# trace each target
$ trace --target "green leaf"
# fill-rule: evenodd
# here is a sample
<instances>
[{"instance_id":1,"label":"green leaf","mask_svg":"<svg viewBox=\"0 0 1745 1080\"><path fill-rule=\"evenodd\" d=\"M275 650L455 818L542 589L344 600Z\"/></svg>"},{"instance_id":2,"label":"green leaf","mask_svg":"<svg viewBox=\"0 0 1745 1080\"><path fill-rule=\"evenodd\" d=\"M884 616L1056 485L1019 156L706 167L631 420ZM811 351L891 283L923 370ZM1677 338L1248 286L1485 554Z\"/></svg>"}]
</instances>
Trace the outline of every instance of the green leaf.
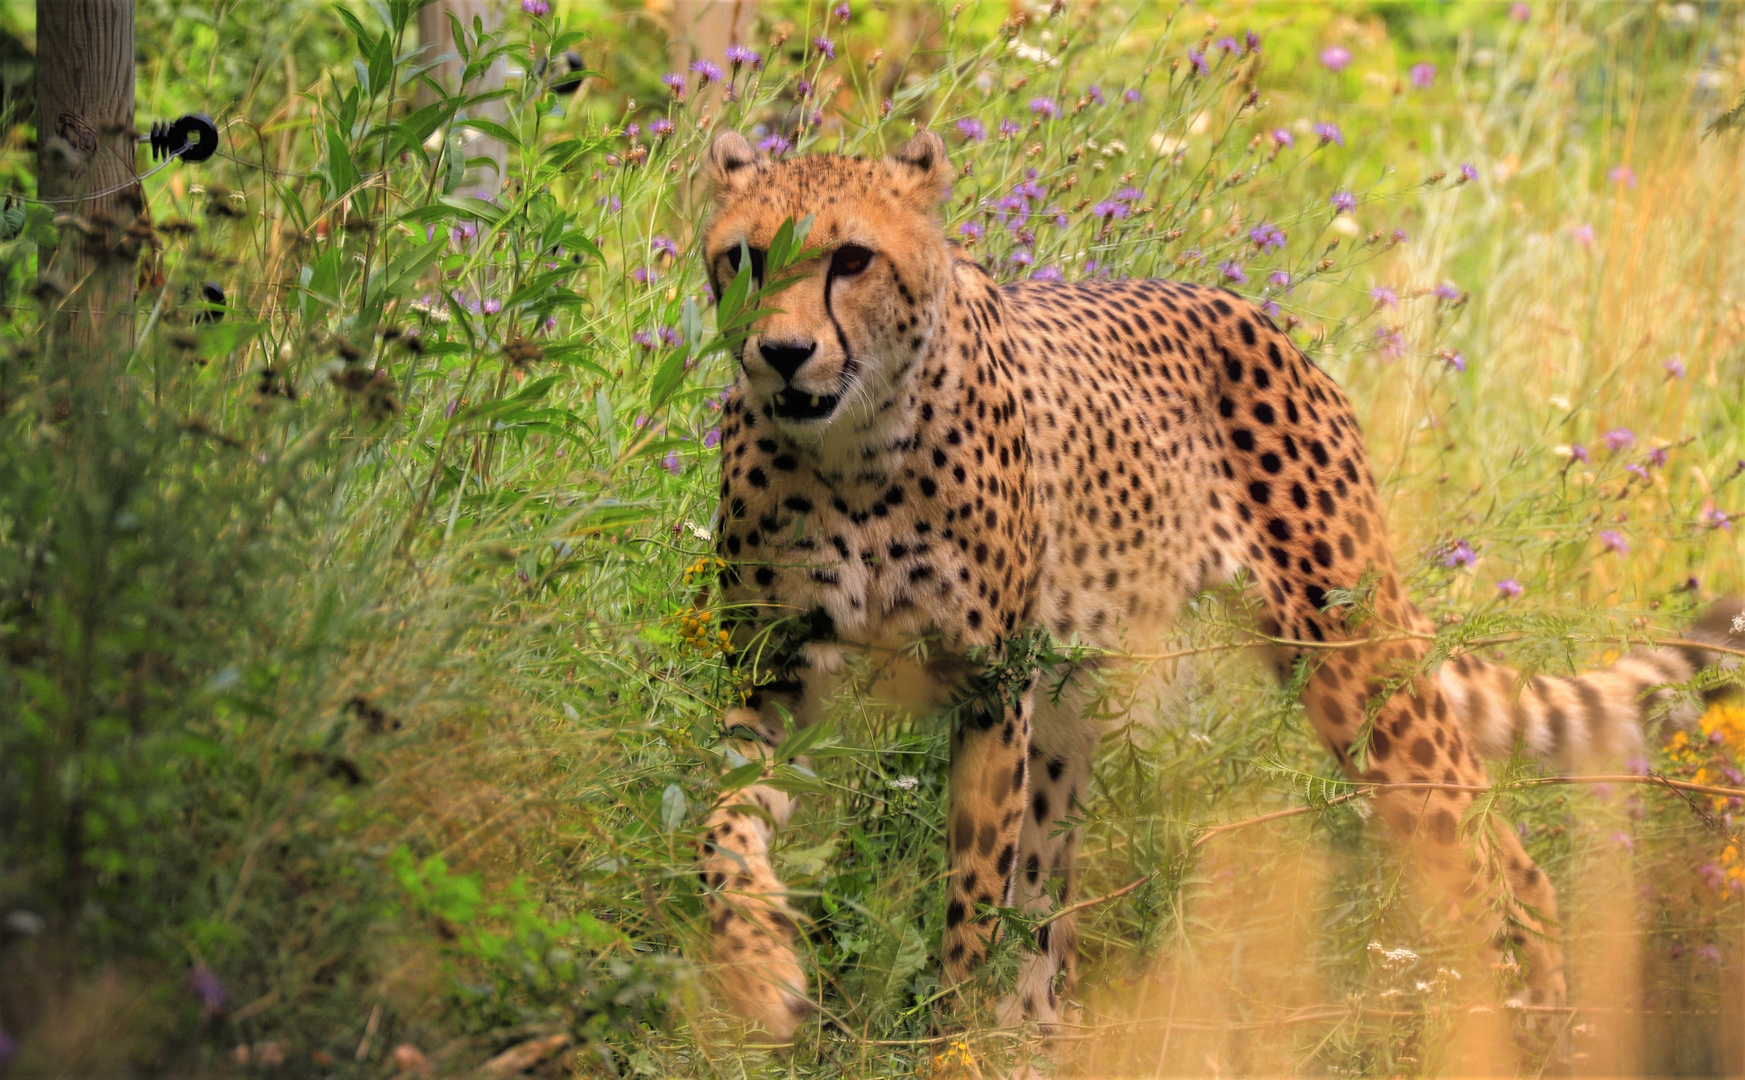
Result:
<instances>
[{"instance_id":1,"label":"green leaf","mask_svg":"<svg viewBox=\"0 0 1745 1080\"><path fill-rule=\"evenodd\" d=\"M403 296L447 249L447 237L439 232L431 241L397 255L378 276L386 282L386 292L391 297Z\"/></svg>"},{"instance_id":2,"label":"green leaf","mask_svg":"<svg viewBox=\"0 0 1745 1080\"><path fill-rule=\"evenodd\" d=\"M329 123L327 129L328 174L332 189L329 193L329 198L338 199L358 187L361 178L353 162L344 136L337 125Z\"/></svg>"},{"instance_id":3,"label":"green leaf","mask_svg":"<svg viewBox=\"0 0 1745 1080\"><path fill-rule=\"evenodd\" d=\"M384 30L369 57L369 83L372 96L384 93L392 82L394 65L393 44L390 30Z\"/></svg>"},{"instance_id":4,"label":"green leaf","mask_svg":"<svg viewBox=\"0 0 1745 1080\"><path fill-rule=\"evenodd\" d=\"M687 802L683 790L676 784L669 784L663 790L661 804L661 816L663 825L668 832L676 831L682 823L687 809Z\"/></svg>"},{"instance_id":5,"label":"green leaf","mask_svg":"<svg viewBox=\"0 0 1745 1080\"><path fill-rule=\"evenodd\" d=\"M496 122L479 118L468 118L458 122L455 127L476 129L508 146L519 150L521 145L519 138L505 126Z\"/></svg>"}]
</instances>

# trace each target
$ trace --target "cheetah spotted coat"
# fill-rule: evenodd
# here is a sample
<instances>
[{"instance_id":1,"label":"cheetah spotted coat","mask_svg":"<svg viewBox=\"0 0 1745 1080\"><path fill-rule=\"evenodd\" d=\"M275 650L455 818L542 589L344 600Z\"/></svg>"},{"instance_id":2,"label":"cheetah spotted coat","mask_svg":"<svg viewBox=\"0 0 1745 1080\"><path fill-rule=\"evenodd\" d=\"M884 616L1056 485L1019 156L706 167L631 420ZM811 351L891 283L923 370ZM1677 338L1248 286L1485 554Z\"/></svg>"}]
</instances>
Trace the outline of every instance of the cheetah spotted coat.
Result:
<instances>
[{"instance_id":1,"label":"cheetah spotted coat","mask_svg":"<svg viewBox=\"0 0 1745 1080\"><path fill-rule=\"evenodd\" d=\"M924 133L883 161L819 155L769 163L734 133L719 137L708 155L716 202L704 249L718 293L746 253L754 271L782 221L812 216L811 257L743 348L739 378L724 407L718 553L743 652L762 643L763 682L725 722L746 757L769 756L785 735L783 713L810 724L849 651L898 656L919 636L934 639L929 662L893 681L941 701L959 697L951 739L947 840L951 875L942 954L948 980L963 980L986 956L993 928L977 905L1017 906L1038 915L1071 901L1076 830L1061 824L1087 796L1098 728L1053 694L962 695L975 674L962 657L975 646L995 651L1029 627L1113 651L1156 636L1191 594L1246 573L1263 611L1258 628L1275 638L1327 644L1361 638L1328 597L1373 580L1375 616L1390 632L1431 630L1403 592L1358 428L1341 390L1254 306L1229 291L1164 281L1000 284L943 236L935 210L953 176L939 137ZM1683 679L1713 658L1694 648L1635 657L1601 681L1539 680L1518 694L1512 672L1472 660L1413 676L1428 643L1396 634L1394 640L1335 650L1277 650L1283 669L1302 652L1316 663L1303 698L1318 735L1349 773L1373 780L1486 784L1469 710L1485 745L1506 751L1520 738L1553 758L1571 745L1618 750L1636 728L1644 688ZM701 862L723 995L749 1020L785 1040L810 1010L794 912L768 860L773 836L795 809L790 796L761 783L726 796L712 813ZM1564 996L1553 889L1510 829L1458 836L1472 793L1422 789L1381 796L1379 810L1494 945L1519 956L1531 1002L1558 1005ZM1073 920L1049 923L998 1016L1004 1022L1057 1020L1076 964ZM1354 747L1371 715L1366 753ZM777 619L786 632L759 637Z\"/></svg>"}]
</instances>

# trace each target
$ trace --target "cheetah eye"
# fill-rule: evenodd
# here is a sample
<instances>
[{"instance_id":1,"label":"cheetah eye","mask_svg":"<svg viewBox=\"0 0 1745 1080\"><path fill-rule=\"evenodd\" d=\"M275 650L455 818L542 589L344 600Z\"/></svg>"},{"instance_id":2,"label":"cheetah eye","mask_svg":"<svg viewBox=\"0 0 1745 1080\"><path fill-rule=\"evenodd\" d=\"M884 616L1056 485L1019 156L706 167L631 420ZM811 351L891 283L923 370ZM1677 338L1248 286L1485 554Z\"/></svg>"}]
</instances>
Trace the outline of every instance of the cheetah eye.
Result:
<instances>
[{"instance_id":1,"label":"cheetah eye","mask_svg":"<svg viewBox=\"0 0 1745 1080\"><path fill-rule=\"evenodd\" d=\"M865 270L873 256L873 252L865 247L854 244L847 244L837 249L833 255L830 269L833 276L853 276Z\"/></svg>"},{"instance_id":2,"label":"cheetah eye","mask_svg":"<svg viewBox=\"0 0 1745 1080\"><path fill-rule=\"evenodd\" d=\"M766 254L762 249L748 248L742 241L739 245L729 248L725 254L730 268L733 273L738 273L746 253L748 250L754 279L762 280Z\"/></svg>"}]
</instances>

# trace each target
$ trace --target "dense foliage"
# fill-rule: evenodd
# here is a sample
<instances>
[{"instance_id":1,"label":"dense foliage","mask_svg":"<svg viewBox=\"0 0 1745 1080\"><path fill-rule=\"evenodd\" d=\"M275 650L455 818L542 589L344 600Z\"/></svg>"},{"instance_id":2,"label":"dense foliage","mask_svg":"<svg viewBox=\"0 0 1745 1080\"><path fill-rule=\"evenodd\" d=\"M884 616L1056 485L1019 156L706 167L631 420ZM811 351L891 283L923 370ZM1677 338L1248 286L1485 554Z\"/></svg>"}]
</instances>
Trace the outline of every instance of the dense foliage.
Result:
<instances>
[{"instance_id":1,"label":"dense foliage","mask_svg":"<svg viewBox=\"0 0 1745 1080\"><path fill-rule=\"evenodd\" d=\"M790 1052L745 1046L707 1002L699 887L688 869L705 807L741 774L717 750L719 712L740 691L708 608L717 414L748 295L709 296L692 244L707 205L696 163L713 132L736 126L768 153L882 153L922 124L945 134L961 174L944 212L949 232L1005 278L1161 275L1226 284L1261 301L1356 402L1415 596L1455 646L1494 648L1529 670L1569 671L1678 628L1708 598L1745 588L1745 142L1713 124L1741 94L1745 18L1735 5L1436 4L976 7L769 4L734 50L670 70L664 9L584 0L512 3L501 35L462 34L469 63L507 65L506 119L422 85L411 1L140 2L139 124L203 109L221 124L222 156L153 173L135 345L91 351L46 328L64 295L35 285L37 244L55 242L50 207L7 206L0 273L0 1066L73 1075L450 1075L540 1038L586 1075L897 1075L1028 1050L1008 1032L937 1035L944 731L852 695L781 781L810 795L777 856L805 914L823 1012ZM1294 705L1254 668L1226 595L1206 595L1186 614L1181 642L1103 700L1110 726L1087 823L1085 896L1138 886L1088 912L1081 1027L1057 1044L1067 1064L1091 1072L1410 1073L1519 1064L1487 973L1461 954L1345 790ZM1738 800L1576 785L1507 789L1497 801L1561 888L1570 943L1574 1051L1648 1070L1712 1073L1745 1062L1745 868ZM1745 708L1718 706L1635 768L1739 788ZM33 27L8 7L3 188L32 185L30 115L13 88ZM1305 805L1314 811L1208 837L1206 827ZM509 147L500 186L477 159L479 136Z\"/></svg>"}]
</instances>

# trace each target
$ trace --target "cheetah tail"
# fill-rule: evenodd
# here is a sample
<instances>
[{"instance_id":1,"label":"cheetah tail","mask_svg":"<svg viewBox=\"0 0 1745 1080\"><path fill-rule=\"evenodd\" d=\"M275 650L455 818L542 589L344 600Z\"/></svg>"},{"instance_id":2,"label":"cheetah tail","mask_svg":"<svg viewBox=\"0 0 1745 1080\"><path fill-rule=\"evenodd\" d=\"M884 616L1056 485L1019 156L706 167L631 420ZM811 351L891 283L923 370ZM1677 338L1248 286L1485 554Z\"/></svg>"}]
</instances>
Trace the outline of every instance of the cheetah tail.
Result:
<instances>
[{"instance_id":1,"label":"cheetah tail","mask_svg":"<svg viewBox=\"0 0 1745 1080\"><path fill-rule=\"evenodd\" d=\"M1738 653L1686 644L1637 650L1606 667L1569 677L1534 676L1524 679L1515 669L1468 655L1456 656L1439 669L1439 684L1485 755L1507 758L1518 744L1551 767L1566 769L1615 764L1644 756L1644 727L1657 719L1671 730L1693 729L1703 707L1673 688L1711 665L1736 670L1742 662ZM1736 650L1745 649L1745 598L1735 597L1717 602L1690 627L1685 640ZM1711 689L1703 695L1704 703L1739 689L1735 683Z\"/></svg>"}]
</instances>

